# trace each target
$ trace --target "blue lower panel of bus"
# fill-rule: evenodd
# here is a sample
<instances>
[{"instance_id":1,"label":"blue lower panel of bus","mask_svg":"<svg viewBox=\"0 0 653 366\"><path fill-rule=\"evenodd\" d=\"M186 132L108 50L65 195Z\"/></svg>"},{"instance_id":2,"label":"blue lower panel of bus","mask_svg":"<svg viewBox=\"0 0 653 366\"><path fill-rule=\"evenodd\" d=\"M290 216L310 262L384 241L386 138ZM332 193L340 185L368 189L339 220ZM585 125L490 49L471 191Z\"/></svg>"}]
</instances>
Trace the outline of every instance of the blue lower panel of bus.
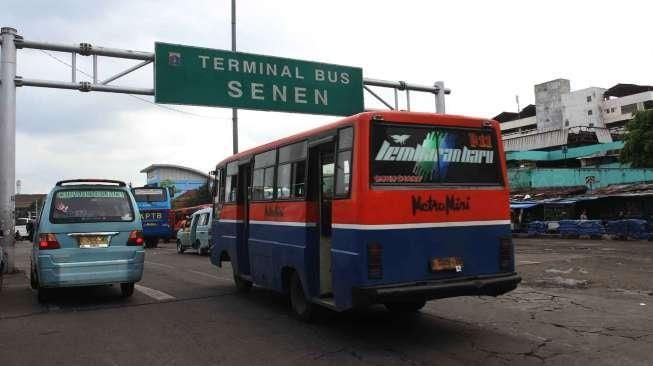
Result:
<instances>
[{"instance_id":1,"label":"blue lower panel of bus","mask_svg":"<svg viewBox=\"0 0 653 366\"><path fill-rule=\"evenodd\" d=\"M417 282L498 274L500 270L500 238L511 238L509 225L478 226L372 230L334 228L332 232L332 277L333 295L337 308L344 310L355 305L351 295L353 290L367 287L408 284ZM222 251L227 251L238 273L250 275L257 285L281 291L283 287L282 273L285 267L293 269L299 274L307 294L314 297L320 293L319 264L319 241L316 227L260 224L250 224L248 244L241 241L244 225L240 223L217 223L214 229L212 256L212 262L217 265ZM382 245L382 278L368 278L367 246L372 243ZM462 271L432 272L430 266L432 258L460 257L463 261ZM502 272L514 272L513 267Z\"/></svg>"},{"instance_id":2,"label":"blue lower panel of bus","mask_svg":"<svg viewBox=\"0 0 653 366\"><path fill-rule=\"evenodd\" d=\"M511 238L510 226L506 225L460 226L429 228L372 230L346 229L333 229L332 263L334 296L338 308L348 308L352 306L352 289L374 286L411 283L423 281L435 281L450 278L496 274L500 272L500 238ZM378 278L368 278L367 244L380 244L382 248L382 276ZM453 271L433 272L430 266L432 258L460 257L463 261L462 272ZM514 272L514 266L508 272Z\"/></svg>"},{"instance_id":3,"label":"blue lower panel of bus","mask_svg":"<svg viewBox=\"0 0 653 366\"><path fill-rule=\"evenodd\" d=\"M305 288L306 293L316 296L319 290L318 286L319 282L319 264L318 249L316 241L317 233L316 227L258 224L252 224L250 228L249 243L252 276L255 284L282 291L283 287L282 273L284 268L296 270Z\"/></svg>"},{"instance_id":4,"label":"blue lower panel of bus","mask_svg":"<svg viewBox=\"0 0 653 366\"><path fill-rule=\"evenodd\" d=\"M167 222L143 222L143 234L145 237L170 238L172 235L172 230Z\"/></svg>"}]
</instances>

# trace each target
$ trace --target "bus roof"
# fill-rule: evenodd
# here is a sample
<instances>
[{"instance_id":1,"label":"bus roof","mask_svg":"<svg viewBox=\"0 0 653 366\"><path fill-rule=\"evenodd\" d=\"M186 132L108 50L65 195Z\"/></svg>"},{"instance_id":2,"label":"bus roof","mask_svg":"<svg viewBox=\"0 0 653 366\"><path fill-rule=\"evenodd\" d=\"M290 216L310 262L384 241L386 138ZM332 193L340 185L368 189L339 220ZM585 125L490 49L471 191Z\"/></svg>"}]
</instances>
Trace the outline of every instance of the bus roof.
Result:
<instances>
[{"instance_id":1,"label":"bus roof","mask_svg":"<svg viewBox=\"0 0 653 366\"><path fill-rule=\"evenodd\" d=\"M314 136L327 131L349 124L359 121L370 119L374 116L380 116L385 120L396 122L415 123L430 121L434 121L440 124L461 126L468 127L477 127L479 123L490 121L494 124L498 124L498 122L488 119L455 115L418 112L396 111L369 111L350 116L332 123L299 133L255 147L230 156L219 162L218 166L279 147Z\"/></svg>"}]
</instances>

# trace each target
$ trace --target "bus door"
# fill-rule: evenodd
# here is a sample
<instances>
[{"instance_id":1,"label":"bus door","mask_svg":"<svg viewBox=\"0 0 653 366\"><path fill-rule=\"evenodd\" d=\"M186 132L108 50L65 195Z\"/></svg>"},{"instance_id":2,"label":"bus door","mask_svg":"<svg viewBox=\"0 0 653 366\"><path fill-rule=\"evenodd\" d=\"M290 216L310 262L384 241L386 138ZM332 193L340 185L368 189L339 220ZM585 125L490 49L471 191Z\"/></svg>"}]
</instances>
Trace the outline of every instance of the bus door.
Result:
<instances>
[{"instance_id":1,"label":"bus door","mask_svg":"<svg viewBox=\"0 0 653 366\"><path fill-rule=\"evenodd\" d=\"M243 215L242 231L239 233L238 242L238 254L239 274L246 275L250 275L250 260L248 238L249 240L249 214L250 196L248 191L251 184L251 168L249 163L239 166L238 173L237 200L237 204Z\"/></svg>"},{"instance_id":2,"label":"bus door","mask_svg":"<svg viewBox=\"0 0 653 366\"><path fill-rule=\"evenodd\" d=\"M320 288L319 292L320 296L328 296L332 294L331 249L332 215L332 201L334 189L334 145L332 141L311 148L309 155L309 182L310 198L315 204L317 212L317 231L319 247L319 266Z\"/></svg>"},{"instance_id":3,"label":"bus door","mask_svg":"<svg viewBox=\"0 0 653 366\"><path fill-rule=\"evenodd\" d=\"M189 237L189 244L194 247L195 242L197 239L197 228L199 220L201 215L191 215L192 219L190 228Z\"/></svg>"}]
</instances>

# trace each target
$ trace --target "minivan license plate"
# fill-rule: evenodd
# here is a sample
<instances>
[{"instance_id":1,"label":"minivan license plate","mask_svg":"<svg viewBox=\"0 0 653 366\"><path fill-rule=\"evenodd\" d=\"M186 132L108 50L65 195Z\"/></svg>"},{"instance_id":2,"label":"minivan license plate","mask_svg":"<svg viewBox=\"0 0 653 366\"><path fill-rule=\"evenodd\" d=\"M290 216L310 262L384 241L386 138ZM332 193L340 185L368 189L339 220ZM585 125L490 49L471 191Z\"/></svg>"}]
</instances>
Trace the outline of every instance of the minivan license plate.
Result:
<instances>
[{"instance_id":1,"label":"minivan license plate","mask_svg":"<svg viewBox=\"0 0 653 366\"><path fill-rule=\"evenodd\" d=\"M109 243L109 236L80 236L78 239L80 248L101 248L108 247Z\"/></svg>"}]
</instances>

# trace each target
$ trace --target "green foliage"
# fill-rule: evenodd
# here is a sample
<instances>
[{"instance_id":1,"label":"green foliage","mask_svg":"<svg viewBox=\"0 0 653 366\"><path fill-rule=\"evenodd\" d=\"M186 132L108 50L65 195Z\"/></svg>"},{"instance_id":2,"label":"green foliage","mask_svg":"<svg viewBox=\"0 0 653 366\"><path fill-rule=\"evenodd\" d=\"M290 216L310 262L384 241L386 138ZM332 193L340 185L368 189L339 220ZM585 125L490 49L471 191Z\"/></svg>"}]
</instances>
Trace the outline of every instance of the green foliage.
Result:
<instances>
[{"instance_id":1,"label":"green foliage","mask_svg":"<svg viewBox=\"0 0 653 366\"><path fill-rule=\"evenodd\" d=\"M177 192L176 186L175 185L173 181L169 179L167 179L159 182L158 186L164 188L171 188L171 195L174 196Z\"/></svg>"},{"instance_id":2,"label":"green foliage","mask_svg":"<svg viewBox=\"0 0 653 366\"><path fill-rule=\"evenodd\" d=\"M620 159L622 163L631 163L632 168L653 168L653 110L638 111L633 119L627 123L626 127L627 133L624 139L625 144L620 155Z\"/></svg>"},{"instance_id":3,"label":"green foliage","mask_svg":"<svg viewBox=\"0 0 653 366\"><path fill-rule=\"evenodd\" d=\"M193 206L198 205L204 204L208 204L212 202L211 196L211 192L209 191L208 183L203 185L197 189L198 193L195 197L196 200L197 201L193 202Z\"/></svg>"},{"instance_id":4,"label":"green foliage","mask_svg":"<svg viewBox=\"0 0 653 366\"><path fill-rule=\"evenodd\" d=\"M210 204L212 201L212 196L207 183L194 190L189 191L184 194L173 201L173 205L175 208L196 206L206 204Z\"/></svg>"}]
</instances>

